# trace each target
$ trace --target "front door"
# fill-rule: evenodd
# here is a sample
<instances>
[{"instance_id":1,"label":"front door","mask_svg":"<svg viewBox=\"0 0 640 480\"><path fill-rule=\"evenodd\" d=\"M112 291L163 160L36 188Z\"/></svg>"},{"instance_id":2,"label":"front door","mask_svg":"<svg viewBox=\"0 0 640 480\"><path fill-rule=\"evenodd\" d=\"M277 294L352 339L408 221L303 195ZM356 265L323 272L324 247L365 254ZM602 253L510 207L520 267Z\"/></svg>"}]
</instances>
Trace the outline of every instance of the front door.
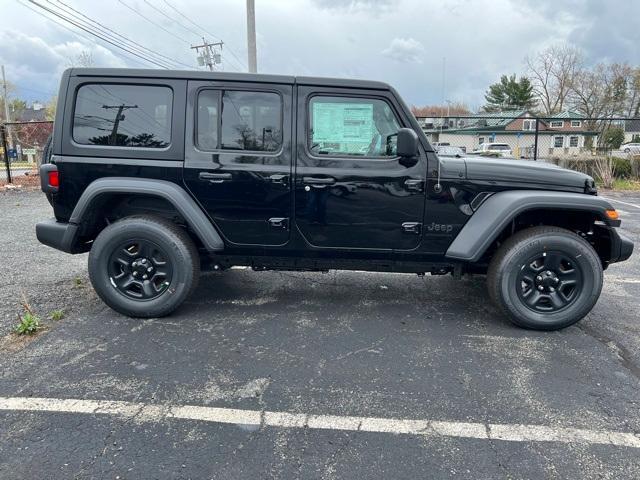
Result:
<instances>
[{"instance_id":1,"label":"front door","mask_svg":"<svg viewBox=\"0 0 640 480\"><path fill-rule=\"evenodd\" d=\"M188 86L189 112L187 117L185 155L183 177L185 184L209 215L227 242L238 245L283 245L288 241L291 215L291 106L292 86L209 81L190 81Z\"/></svg>"},{"instance_id":2,"label":"front door","mask_svg":"<svg viewBox=\"0 0 640 480\"><path fill-rule=\"evenodd\" d=\"M309 244L322 248L347 248L388 250L410 250L420 244L425 198L426 159L423 154L408 161L399 158L394 151L399 128L410 125L402 115L392 96L386 92L372 92L324 88L320 91L316 88L300 86L298 90L298 141L295 184L295 218L296 226Z\"/></svg>"}]
</instances>

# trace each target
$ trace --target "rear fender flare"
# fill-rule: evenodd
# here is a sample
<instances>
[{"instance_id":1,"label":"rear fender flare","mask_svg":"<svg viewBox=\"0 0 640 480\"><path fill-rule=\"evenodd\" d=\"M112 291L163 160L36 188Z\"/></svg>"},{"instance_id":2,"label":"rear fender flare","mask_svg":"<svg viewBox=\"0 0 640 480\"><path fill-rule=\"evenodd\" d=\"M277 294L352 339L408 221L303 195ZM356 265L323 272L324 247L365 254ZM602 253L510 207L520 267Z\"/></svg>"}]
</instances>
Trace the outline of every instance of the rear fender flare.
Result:
<instances>
[{"instance_id":1,"label":"rear fender flare","mask_svg":"<svg viewBox=\"0 0 640 480\"><path fill-rule=\"evenodd\" d=\"M99 197L109 194L141 194L164 199L174 206L208 251L222 251L224 247L224 242L210 220L189 194L177 184L162 180L140 178L136 179L125 177L109 177L93 181L85 190L78 201L69 220L70 224L78 226L83 222L92 205Z\"/></svg>"},{"instance_id":2,"label":"rear fender flare","mask_svg":"<svg viewBox=\"0 0 640 480\"><path fill-rule=\"evenodd\" d=\"M487 250L497 237L514 218L527 211L541 209L567 211L585 211L592 212L609 226L619 226L619 221L611 221L606 214L606 210L613 210L611 204L601 197L579 193L526 190L512 190L493 194L482 204L464 226L449 247L445 255L449 259L468 262L477 262Z\"/></svg>"}]
</instances>

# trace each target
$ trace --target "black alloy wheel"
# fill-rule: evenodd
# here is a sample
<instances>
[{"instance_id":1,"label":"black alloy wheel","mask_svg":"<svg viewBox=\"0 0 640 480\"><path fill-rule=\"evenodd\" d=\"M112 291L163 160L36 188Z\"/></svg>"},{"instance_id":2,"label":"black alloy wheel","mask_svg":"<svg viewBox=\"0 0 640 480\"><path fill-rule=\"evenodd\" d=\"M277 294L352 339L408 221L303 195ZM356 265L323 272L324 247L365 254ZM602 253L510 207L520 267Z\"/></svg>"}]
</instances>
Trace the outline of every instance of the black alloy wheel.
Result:
<instances>
[{"instance_id":1,"label":"black alloy wheel","mask_svg":"<svg viewBox=\"0 0 640 480\"><path fill-rule=\"evenodd\" d=\"M518 285L518 293L523 302L531 309L537 312L550 312L559 311L567 307L579 296L583 284L581 271L575 259L567 253L556 251L549 251L533 255L523 264L517 279Z\"/></svg>"},{"instance_id":2,"label":"black alloy wheel","mask_svg":"<svg viewBox=\"0 0 640 480\"><path fill-rule=\"evenodd\" d=\"M109 259L108 272L111 283L121 294L136 300L152 300L162 294L171 284L173 272L173 267L169 258L160 246L150 240L138 238L126 241L116 247Z\"/></svg>"}]
</instances>

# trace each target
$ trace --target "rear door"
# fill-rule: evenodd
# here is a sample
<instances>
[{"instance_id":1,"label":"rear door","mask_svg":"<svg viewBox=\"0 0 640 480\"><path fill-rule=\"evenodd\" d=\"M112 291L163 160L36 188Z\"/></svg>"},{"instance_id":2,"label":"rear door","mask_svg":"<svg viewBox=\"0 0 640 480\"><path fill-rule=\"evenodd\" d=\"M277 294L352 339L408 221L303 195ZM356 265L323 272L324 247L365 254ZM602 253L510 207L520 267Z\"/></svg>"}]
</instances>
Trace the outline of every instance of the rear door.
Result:
<instances>
[{"instance_id":1,"label":"rear door","mask_svg":"<svg viewBox=\"0 0 640 480\"><path fill-rule=\"evenodd\" d=\"M291 106L292 86L288 85L209 81L190 81L188 87L187 134L183 175L185 184L209 215L227 242L238 245L260 245L277 246L286 244L289 238L291 210Z\"/></svg>"},{"instance_id":2,"label":"rear door","mask_svg":"<svg viewBox=\"0 0 640 480\"><path fill-rule=\"evenodd\" d=\"M392 94L387 91L298 86L298 142L295 184L295 219L297 227L307 242L315 247L328 248L390 250L408 250L416 248L420 244L425 200L426 158L424 152L407 162L395 154L395 143L399 128L411 126Z\"/></svg>"}]
</instances>

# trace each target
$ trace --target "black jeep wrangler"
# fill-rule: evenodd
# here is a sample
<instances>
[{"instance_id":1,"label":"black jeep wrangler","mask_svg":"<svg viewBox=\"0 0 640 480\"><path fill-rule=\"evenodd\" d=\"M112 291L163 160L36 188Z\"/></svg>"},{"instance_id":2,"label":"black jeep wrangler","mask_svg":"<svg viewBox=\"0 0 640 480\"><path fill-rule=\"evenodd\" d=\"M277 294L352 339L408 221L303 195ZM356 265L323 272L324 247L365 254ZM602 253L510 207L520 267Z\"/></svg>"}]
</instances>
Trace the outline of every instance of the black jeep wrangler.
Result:
<instances>
[{"instance_id":1,"label":"black jeep wrangler","mask_svg":"<svg viewBox=\"0 0 640 480\"><path fill-rule=\"evenodd\" d=\"M261 269L320 271L340 269L428 274L486 274L491 299L519 326L549 330L565 327L584 317L597 302L603 283L603 271L609 264L629 258L634 245L616 231L620 221L614 207L597 195L594 180L587 175L535 162L481 158L438 158L407 106L392 87L379 82L248 74L148 70L70 69L62 77L52 141L41 169L42 187L53 207L55 218L35 226L39 242L69 253L89 252L88 272L97 294L114 310L133 317L154 317L171 314L195 289L201 269L223 270L235 265Z\"/></svg>"}]
</instances>

